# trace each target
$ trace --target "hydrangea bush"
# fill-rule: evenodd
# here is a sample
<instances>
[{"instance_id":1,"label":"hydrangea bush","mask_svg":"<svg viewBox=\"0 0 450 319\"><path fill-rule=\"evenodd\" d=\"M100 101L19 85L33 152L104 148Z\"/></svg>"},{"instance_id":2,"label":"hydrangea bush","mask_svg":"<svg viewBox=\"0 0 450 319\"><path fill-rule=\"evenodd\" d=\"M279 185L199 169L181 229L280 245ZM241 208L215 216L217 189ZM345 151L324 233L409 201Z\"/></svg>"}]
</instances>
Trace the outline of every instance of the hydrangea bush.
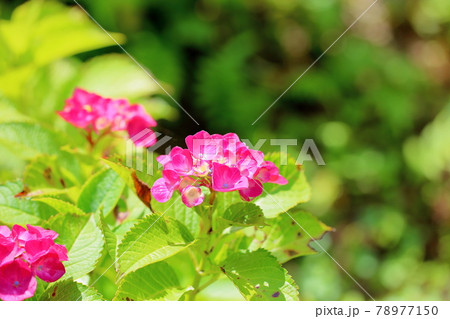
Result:
<instances>
[{"instance_id":1,"label":"hydrangea bush","mask_svg":"<svg viewBox=\"0 0 450 319\"><path fill-rule=\"evenodd\" d=\"M150 164L144 172L127 166L121 148L109 149L113 141L132 141L136 148L141 150L156 143L156 136L151 129L157 124L142 105L129 103L127 99L111 99L77 87L59 114L60 118L76 128L85 139L85 144L72 145L69 137L62 144L50 131L40 136L38 142L42 139L56 150L54 154L40 154L32 159L26 168L23 180L9 183L0 187L1 222L0 231L0 299L5 300L23 300L29 298L37 300L185 300L210 299L228 280L246 300L299 300L299 286L281 265L294 257L315 253L309 245L313 238L318 238L331 229L298 206L309 199L310 190L304 176L303 168L285 154L266 154L250 148L234 133L209 135L205 130L186 137L186 148L174 147L167 154L157 155L147 151L146 158L137 157L136 167L142 166L143 160ZM25 124L15 123L23 129ZM124 130L128 135L119 135Z\"/></svg>"}]
</instances>

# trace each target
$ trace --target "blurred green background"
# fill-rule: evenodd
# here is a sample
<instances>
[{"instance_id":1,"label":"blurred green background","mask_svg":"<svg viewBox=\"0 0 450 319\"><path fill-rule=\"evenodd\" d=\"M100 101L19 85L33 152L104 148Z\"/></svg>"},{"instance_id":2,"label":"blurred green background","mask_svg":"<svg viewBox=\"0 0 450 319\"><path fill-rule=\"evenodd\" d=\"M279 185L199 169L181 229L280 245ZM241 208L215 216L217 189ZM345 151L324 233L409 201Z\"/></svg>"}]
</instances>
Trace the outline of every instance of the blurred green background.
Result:
<instances>
[{"instance_id":1,"label":"blurred green background","mask_svg":"<svg viewBox=\"0 0 450 319\"><path fill-rule=\"evenodd\" d=\"M34 1L23 6L24 1L0 1L0 122L8 120L35 121L74 137L74 144L81 143L82 136L55 115L76 85L110 96L124 96L144 104L158 121L158 131L174 137L170 143L182 145L185 136L202 129L217 133L235 132L254 143L260 139L281 138L298 139L299 144L288 149L296 157L305 138L313 138L327 165L319 166L312 162L304 163L314 196L305 207L337 230L321 241L330 254L378 300L450 300L450 94L450 1L434 0L381 0L255 124L251 125L266 108L371 4L373 0L204 0L200 1L136 0L80 0L79 2L138 61L152 72L199 123L200 128L188 117L71 1ZM304 300L363 300L368 298L346 274L342 272L326 254L321 253L291 261L287 267L299 285ZM7 160L13 155L0 144L1 181L22 176L25 162ZM262 149L266 151L278 149L266 142ZM219 298L227 298L225 290Z\"/></svg>"}]
</instances>

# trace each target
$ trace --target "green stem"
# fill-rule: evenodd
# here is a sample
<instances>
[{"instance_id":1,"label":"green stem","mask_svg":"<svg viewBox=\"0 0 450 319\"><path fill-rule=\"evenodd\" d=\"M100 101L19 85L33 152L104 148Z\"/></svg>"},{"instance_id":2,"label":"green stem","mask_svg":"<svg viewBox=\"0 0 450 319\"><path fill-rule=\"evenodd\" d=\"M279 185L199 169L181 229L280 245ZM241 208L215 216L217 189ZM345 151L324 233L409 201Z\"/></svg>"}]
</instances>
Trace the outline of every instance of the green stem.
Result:
<instances>
[{"instance_id":1,"label":"green stem","mask_svg":"<svg viewBox=\"0 0 450 319\"><path fill-rule=\"evenodd\" d=\"M219 278L220 274L215 274L209 279L211 280L209 280L199 287L198 290L200 291L204 289L213 283Z\"/></svg>"},{"instance_id":2,"label":"green stem","mask_svg":"<svg viewBox=\"0 0 450 319\"><path fill-rule=\"evenodd\" d=\"M188 301L194 301L196 296L200 290L199 287L199 286L201 279L201 275L198 271L195 276L194 281L192 285L194 289L188 294Z\"/></svg>"},{"instance_id":3,"label":"green stem","mask_svg":"<svg viewBox=\"0 0 450 319\"><path fill-rule=\"evenodd\" d=\"M212 227L212 222L213 206L216 194L214 191L211 191L210 200L209 202L210 206L207 210L201 213L201 225L200 236L204 241L204 243L198 246L198 252L201 257L199 264L196 267L196 272L192 286L194 288L188 295L188 300L195 300L196 295L202 290L218 279L218 273L213 274L213 277L207 282L200 286L201 280L204 276L210 275L209 271L205 271L205 268L210 268L211 264L209 260L209 255L211 247ZM195 256L191 256L195 265L197 262Z\"/></svg>"},{"instance_id":4,"label":"green stem","mask_svg":"<svg viewBox=\"0 0 450 319\"><path fill-rule=\"evenodd\" d=\"M89 148L90 152L92 152L95 146L95 143L93 139L92 132L91 130L88 130L86 137L87 140L89 144Z\"/></svg>"}]
</instances>

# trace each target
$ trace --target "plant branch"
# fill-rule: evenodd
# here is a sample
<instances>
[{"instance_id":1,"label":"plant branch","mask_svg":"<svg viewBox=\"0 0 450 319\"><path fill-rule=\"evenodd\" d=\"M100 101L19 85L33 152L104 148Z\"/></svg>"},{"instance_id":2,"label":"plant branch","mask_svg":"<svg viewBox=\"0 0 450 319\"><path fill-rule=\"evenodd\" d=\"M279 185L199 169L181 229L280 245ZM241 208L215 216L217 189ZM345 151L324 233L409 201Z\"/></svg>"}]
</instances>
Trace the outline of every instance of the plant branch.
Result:
<instances>
[{"instance_id":1,"label":"plant branch","mask_svg":"<svg viewBox=\"0 0 450 319\"><path fill-rule=\"evenodd\" d=\"M201 257L200 261L197 265L197 260L194 254L191 251L190 253L196 269L196 272L192 286L194 288L188 295L188 300L195 300L196 295L202 290L217 280L219 274L213 274L213 277L207 282L200 286L200 284L202 277L211 274L205 270L206 263L211 264L209 257L211 241L213 233L212 232L212 225L213 205L215 200L216 192L211 190L211 193L209 203L210 205L206 211L204 209L200 214L201 218L201 222L200 237L205 241L198 246L198 252Z\"/></svg>"}]
</instances>

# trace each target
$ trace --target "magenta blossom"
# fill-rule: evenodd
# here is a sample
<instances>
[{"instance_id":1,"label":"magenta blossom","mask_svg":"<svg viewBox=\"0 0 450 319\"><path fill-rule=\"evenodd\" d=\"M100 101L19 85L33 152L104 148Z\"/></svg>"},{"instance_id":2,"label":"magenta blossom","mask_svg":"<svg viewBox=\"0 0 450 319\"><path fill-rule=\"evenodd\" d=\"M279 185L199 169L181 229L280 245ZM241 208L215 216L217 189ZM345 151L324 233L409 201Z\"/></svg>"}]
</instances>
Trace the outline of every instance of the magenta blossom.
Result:
<instances>
[{"instance_id":1,"label":"magenta blossom","mask_svg":"<svg viewBox=\"0 0 450 319\"><path fill-rule=\"evenodd\" d=\"M192 186L187 186L189 187L185 187L181 192L181 195L183 203L188 207L198 206L202 203L204 199L204 195L201 191L200 187Z\"/></svg>"},{"instance_id":2,"label":"magenta blossom","mask_svg":"<svg viewBox=\"0 0 450 319\"><path fill-rule=\"evenodd\" d=\"M93 131L98 134L119 131L127 131L130 137L137 146L148 147L156 143L156 137L149 127L154 127L157 125L155 120L147 113L142 105L136 104L130 104L127 99L117 99L105 98L97 94L88 92L80 88L76 88L72 96L66 100L64 110L58 113L63 119L76 127L84 129L89 133Z\"/></svg>"},{"instance_id":3,"label":"magenta blossom","mask_svg":"<svg viewBox=\"0 0 450 319\"><path fill-rule=\"evenodd\" d=\"M33 296L35 292L37 284L37 281L32 272L28 264L24 261L20 259L17 259L7 264L0 267L0 299L7 301L20 301Z\"/></svg>"},{"instance_id":4,"label":"magenta blossom","mask_svg":"<svg viewBox=\"0 0 450 319\"><path fill-rule=\"evenodd\" d=\"M65 274L65 268L61 261L68 261L67 251L64 245L55 244L54 240L59 236L56 232L36 226L27 225L27 229L19 225L14 225L11 230L6 226L0 226L0 299L5 300L22 300L32 297L36 289L37 282L35 276L47 282L53 282L57 280Z\"/></svg>"},{"instance_id":5,"label":"magenta blossom","mask_svg":"<svg viewBox=\"0 0 450 319\"><path fill-rule=\"evenodd\" d=\"M250 149L242 142L236 134L230 133L223 135L215 134L211 135L203 130L193 135L186 137L187 150L175 146L168 155L162 155L157 158L158 162L163 165L162 177L155 182L151 190L153 198L161 203L169 200L175 191L179 191L184 204L189 207L200 205L204 199L200 186L208 187L211 191L222 192L238 191L243 200L250 201L263 193L263 183L273 183L283 185L287 183L286 179L280 175L278 168L272 162L264 161L264 156L262 152Z\"/></svg>"}]
</instances>

